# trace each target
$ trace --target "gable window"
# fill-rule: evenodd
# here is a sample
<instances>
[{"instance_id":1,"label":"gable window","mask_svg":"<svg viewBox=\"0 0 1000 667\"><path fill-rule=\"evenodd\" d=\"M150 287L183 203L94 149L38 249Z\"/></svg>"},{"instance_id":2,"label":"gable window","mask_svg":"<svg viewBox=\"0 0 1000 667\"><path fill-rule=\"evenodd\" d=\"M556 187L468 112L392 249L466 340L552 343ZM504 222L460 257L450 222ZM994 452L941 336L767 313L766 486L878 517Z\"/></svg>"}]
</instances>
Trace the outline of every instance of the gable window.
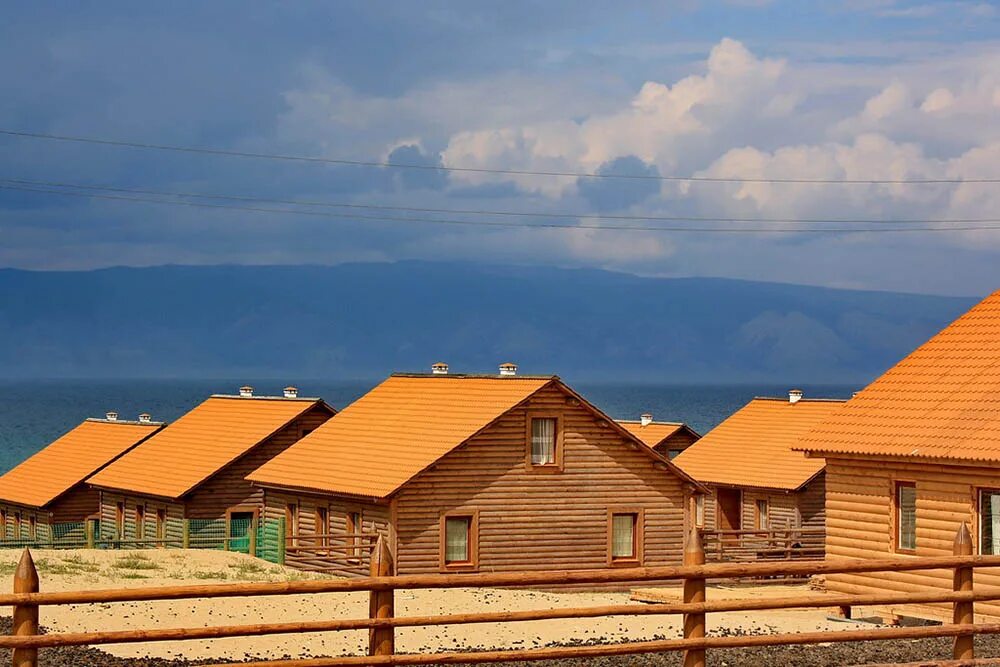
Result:
<instances>
[{"instance_id":1,"label":"gable window","mask_svg":"<svg viewBox=\"0 0 1000 667\"><path fill-rule=\"evenodd\" d=\"M608 544L608 561L610 565L627 565L636 566L640 564L642 559L642 537L643 531L642 510L625 509L609 511Z\"/></svg>"},{"instance_id":2,"label":"gable window","mask_svg":"<svg viewBox=\"0 0 1000 667\"><path fill-rule=\"evenodd\" d=\"M462 569L476 569L478 557L477 542L478 523L476 513L456 513L443 515L441 521L441 564L443 570Z\"/></svg>"},{"instance_id":3,"label":"gable window","mask_svg":"<svg viewBox=\"0 0 1000 667\"><path fill-rule=\"evenodd\" d=\"M916 548L916 486L914 482L901 482L895 482L894 497L895 509L894 513L895 521L895 546L897 552L910 553L915 552Z\"/></svg>"},{"instance_id":4,"label":"gable window","mask_svg":"<svg viewBox=\"0 0 1000 667\"><path fill-rule=\"evenodd\" d=\"M979 553L983 555L1000 555L1000 490L994 489L980 489L979 494L978 508L979 536Z\"/></svg>"},{"instance_id":5,"label":"gable window","mask_svg":"<svg viewBox=\"0 0 1000 667\"><path fill-rule=\"evenodd\" d=\"M561 420L558 414L529 413L527 422L526 445L526 461L529 471L548 472L559 472L562 466L562 435Z\"/></svg>"},{"instance_id":6,"label":"gable window","mask_svg":"<svg viewBox=\"0 0 1000 667\"><path fill-rule=\"evenodd\" d=\"M768 499L757 499L755 505L755 529L757 530L764 531L769 529L768 514Z\"/></svg>"}]
</instances>

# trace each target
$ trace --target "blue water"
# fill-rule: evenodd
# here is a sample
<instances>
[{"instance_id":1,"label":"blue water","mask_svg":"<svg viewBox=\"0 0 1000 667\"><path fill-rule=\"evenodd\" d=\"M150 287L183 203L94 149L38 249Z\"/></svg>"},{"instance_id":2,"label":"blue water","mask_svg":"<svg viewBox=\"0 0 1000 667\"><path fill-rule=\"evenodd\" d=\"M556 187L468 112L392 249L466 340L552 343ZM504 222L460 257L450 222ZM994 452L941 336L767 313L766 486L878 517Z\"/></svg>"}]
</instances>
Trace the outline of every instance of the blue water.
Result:
<instances>
[{"instance_id":1,"label":"blue water","mask_svg":"<svg viewBox=\"0 0 1000 667\"><path fill-rule=\"evenodd\" d=\"M116 410L122 419L135 419L140 412L148 412L157 420L173 420L213 393L235 393L244 380L158 380L51 380L0 382L0 472L6 471L88 417L101 417L109 410ZM788 386L750 385L625 385L573 383L574 389L616 419L637 419L642 412L651 412L657 420L684 421L703 434L755 396L781 396L786 394ZM311 381L299 383L300 395L322 397L337 408L344 407L370 389L378 381ZM848 398L859 386L828 385L803 388L807 397ZM272 380L250 381L258 395L279 395L285 383Z\"/></svg>"}]
</instances>

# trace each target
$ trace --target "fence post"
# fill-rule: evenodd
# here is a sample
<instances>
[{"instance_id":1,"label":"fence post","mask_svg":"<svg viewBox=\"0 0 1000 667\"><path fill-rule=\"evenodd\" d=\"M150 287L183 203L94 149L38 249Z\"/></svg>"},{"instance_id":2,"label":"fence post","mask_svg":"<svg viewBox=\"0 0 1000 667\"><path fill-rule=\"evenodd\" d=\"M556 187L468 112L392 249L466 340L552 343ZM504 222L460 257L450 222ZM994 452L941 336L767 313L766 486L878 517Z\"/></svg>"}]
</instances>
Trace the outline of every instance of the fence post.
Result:
<instances>
[{"instance_id":1,"label":"fence post","mask_svg":"<svg viewBox=\"0 0 1000 667\"><path fill-rule=\"evenodd\" d=\"M257 552L257 543L258 521L256 512L250 522L249 533L249 543L248 547L249 555L256 558Z\"/></svg>"},{"instance_id":2,"label":"fence post","mask_svg":"<svg viewBox=\"0 0 1000 667\"><path fill-rule=\"evenodd\" d=\"M379 577L392 576L394 572L394 565L391 552L387 542L383 536L379 536L371 552L370 573L371 577ZM394 655L394 627L372 627L369 633L369 656L388 655ZM370 618L392 618L394 614L394 591L390 589L382 591L371 591L370 596Z\"/></svg>"},{"instance_id":3,"label":"fence post","mask_svg":"<svg viewBox=\"0 0 1000 667\"><path fill-rule=\"evenodd\" d=\"M974 634L957 635L954 640L953 651L953 657L957 660L974 660ZM972 555L974 551L972 537L967 523L963 522L954 540L953 551L954 555L961 556ZM953 586L953 592L973 592L973 566L959 566L954 569ZM958 624L970 625L974 623L974 603L970 601L955 601L953 608L953 623Z\"/></svg>"},{"instance_id":4,"label":"fence post","mask_svg":"<svg viewBox=\"0 0 1000 667\"><path fill-rule=\"evenodd\" d=\"M13 593L35 593L39 591L39 577L29 550L25 548L14 575ZM33 604L19 604L14 606L13 615L13 634L17 636L38 635L39 610L38 606ZM15 648L13 652L12 663L13 667L38 667L38 650L34 648Z\"/></svg>"},{"instance_id":5,"label":"fence post","mask_svg":"<svg viewBox=\"0 0 1000 667\"><path fill-rule=\"evenodd\" d=\"M95 538L93 520L87 517L84 522L85 531L86 547L88 549L95 549Z\"/></svg>"},{"instance_id":6,"label":"fence post","mask_svg":"<svg viewBox=\"0 0 1000 667\"><path fill-rule=\"evenodd\" d=\"M276 530L277 538L277 563L281 565L286 565L286 521L284 517L279 518Z\"/></svg>"},{"instance_id":7,"label":"fence post","mask_svg":"<svg viewBox=\"0 0 1000 667\"><path fill-rule=\"evenodd\" d=\"M185 517L182 521L182 548L187 550L190 546L190 520Z\"/></svg>"},{"instance_id":8,"label":"fence post","mask_svg":"<svg viewBox=\"0 0 1000 667\"><path fill-rule=\"evenodd\" d=\"M684 550L683 561L684 566L696 566L705 564L705 554L700 534L696 527L690 531ZM705 637L706 626L704 613L685 613L683 620L683 638L688 639L699 639ZM701 578L684 580L683 591L683 603L705 603L705 580ZM683 667L706 667L705 648L684 650Z\"/></svg>"}]
</instances>

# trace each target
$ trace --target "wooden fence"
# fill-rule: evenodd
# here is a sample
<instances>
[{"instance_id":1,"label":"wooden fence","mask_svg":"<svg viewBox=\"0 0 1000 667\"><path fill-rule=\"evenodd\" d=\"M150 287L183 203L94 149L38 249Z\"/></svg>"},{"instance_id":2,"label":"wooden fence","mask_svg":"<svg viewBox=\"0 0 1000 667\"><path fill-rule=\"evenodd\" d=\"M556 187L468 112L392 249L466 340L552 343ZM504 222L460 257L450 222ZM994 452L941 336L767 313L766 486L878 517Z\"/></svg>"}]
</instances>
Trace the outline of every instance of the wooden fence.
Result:
<instances>
[{"instance_id":1,"label":"wooden fence","mask_svg":"<svg viewBox=\"0 0 1000 667\"><path fill-rule=\"evenodd\" d=\"M825 552L825 529L784 528L763 530L702 530L702 536L707 562L748 562L772 560L806 560L823 559Z\"/></svg>"},{"instance_id":2,"label":"wooden fence","mask_svg":"<svg viewBox=\"0 0 1000 667\"><path fill-rule=\"evenodd\" d=\"M26 550L15 574L13 594L0 595L0 605L14 605L14 634L0 637L0 647L13 649L14 667L37 667L38 649L50 647L181 640L369 629L369 650L366 656L271 660L237 664L247 667L343 667L358 665L420 665L475 664L630 655L682 651L684 667L704 667L706 651L713 649L944 637L954 637L954 662L920 662L924 665L973 665L975 635L1000 633L1000 623L974 623L974 602L1000 600L1000 589L973 590L973 569L1000 567L1000 556L974 556L969 530L964 524L955 539L954 556L853 560L706 564L699 532L693 531L685 548L684 565L640 568L506 573L393 576L392 556L385 540L378 540L371 558L370 577L269 583L224 584L42 593L30 553ZM39 634L39 610L43 606L367 591L370 595L369 617L206 627ZM394 628L403 627L512 622L640 615L683 615L682 638L597 645L424 654L397 654L394 645ZM480 587L549 587L561 585L619 583L628 581L683 582L682 602L397 617L394 612L394 593L398 590ZM910 604L947 603L954 607L953 623L936 626L846 630L740 636L706 636L706 615L721 612ZM858 595L813 595L735 600L705 600L706 579L894 571L921 571L946 568L954 572L952 590L927 590L909 593Z\"/></svg>"}]
</instances>

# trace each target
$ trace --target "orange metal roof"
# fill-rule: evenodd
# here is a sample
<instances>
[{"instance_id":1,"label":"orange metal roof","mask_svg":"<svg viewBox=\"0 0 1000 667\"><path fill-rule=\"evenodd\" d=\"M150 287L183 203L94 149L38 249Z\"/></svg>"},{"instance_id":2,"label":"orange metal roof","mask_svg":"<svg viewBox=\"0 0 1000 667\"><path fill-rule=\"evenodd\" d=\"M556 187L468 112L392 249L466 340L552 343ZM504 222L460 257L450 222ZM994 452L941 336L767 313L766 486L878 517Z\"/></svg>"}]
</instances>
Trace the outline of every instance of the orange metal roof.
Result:
<instances>
[{"instance_id":1,"label":"orange metal roof","mask_svg":"<svg viewBox=\"0 0 1000 667\"><path fill-rule=\"evenodd\" d=\"M304 438L248 476L250 481L280 486L384 498L437 460L556 378L523 376L393 375Z\"/></svg>"},{"instance_id":2,"label":"orange metal roof","mask_svg":"<svg viewBox=\"0 0 1000 667\"><path fill-rule=\"evenodd\" d=\"M809 459L801 452L792 450L801 437L845 406L845 401L802 399L793 404L784 398L755 398L677 456L673 462L691 476L705 483L792 490L798 489L825 468L823 460Z\"/></svg>"},{"instance_id":3,"label":"orange metal roof","mask_svg":"<svg viewBox=\"0 0 1000 667\"><path fill-rule=\"evenodd\" d=\"M318 399L288 399L284 398L212 396L152 437L86 481L97 486L171 498L181 497L314 406L323 402Z\"/></svg>"},{"instance_id":4,"label":"orange metal roof","mask_svg":"<svg viewBox=\"0 0 1000 667\"><path fill-rule=\"evenodd\" d=\"M684 428L685 424L677 422L652 422L644 426L638 421L617 420L622 427L649 447L654 448L666 439Z\"/></svg>"},{"instance_id":5,"label":"orange metal roof","mask_svg":"<svg viewBox=\"0 0 1000 667\"><path fill-rule=\"evenodd\" d=\"M40 508L46 506L92 474L161 428L163 424L90 419L85 421L0 477L0 499L10 502Z\"/></svg>"},{"instance_id":6,"label":"orange metal roof","mask_svg":"<svg viewBox=\"0 0 1000 667\"><path fill-rule=\"evenodd\" d=\"M920 347L850 400L845 408L803 439L800 448L817 453L847 453L1000 462L1000 292L995 292Z\"/></svg>"}]
</instances>

